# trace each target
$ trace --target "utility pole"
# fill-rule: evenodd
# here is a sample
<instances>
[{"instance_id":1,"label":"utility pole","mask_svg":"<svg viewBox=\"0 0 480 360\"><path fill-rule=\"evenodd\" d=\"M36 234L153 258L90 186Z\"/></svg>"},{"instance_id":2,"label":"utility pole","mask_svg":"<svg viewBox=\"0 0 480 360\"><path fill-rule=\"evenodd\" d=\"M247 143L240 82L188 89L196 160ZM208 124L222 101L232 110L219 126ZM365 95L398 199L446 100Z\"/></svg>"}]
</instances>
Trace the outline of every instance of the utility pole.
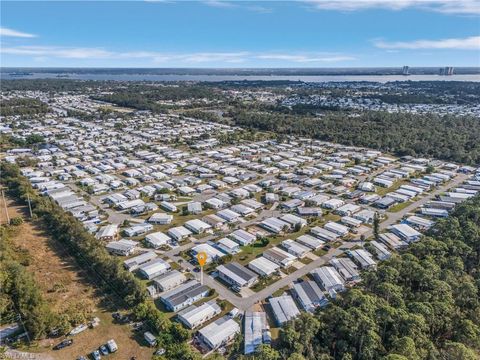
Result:
<instances>
[{"instance_id":1,"label":"utility pole","mask_svg":"<svg viewBox=\"0 0 480 360\"><path fill-rule=\"evenodd\" d=\"M29 195L29 193L27 193L27 197L29 209L30 217L31 218L33 217L32 212L31 203Z\"/></svg>"},{"instance_id":2,"label":"utility pole","mask_svg":"<svg viewBox=\"0 0 480 360\"><path fill-rule=\"evenodd\" d=\"M17 316L17 318L21 323L28 340L28 344L32 343L31 342L30 336L28 331L27 328L26 328L21 315L18 311Z\"/></svg>"},{"instance_id":3,"label":"utility pole","mask_svg":"<svg viewBox=\"0 0 480 360\"><path fill-rule=\"evenodd\" d=\"M6 212L7 225L11 224L10 223L10 220L8 212L8 210L4 194L4 190L2 188L2 197L4 204L5 214Z\"/></svg>"}]
</instances>

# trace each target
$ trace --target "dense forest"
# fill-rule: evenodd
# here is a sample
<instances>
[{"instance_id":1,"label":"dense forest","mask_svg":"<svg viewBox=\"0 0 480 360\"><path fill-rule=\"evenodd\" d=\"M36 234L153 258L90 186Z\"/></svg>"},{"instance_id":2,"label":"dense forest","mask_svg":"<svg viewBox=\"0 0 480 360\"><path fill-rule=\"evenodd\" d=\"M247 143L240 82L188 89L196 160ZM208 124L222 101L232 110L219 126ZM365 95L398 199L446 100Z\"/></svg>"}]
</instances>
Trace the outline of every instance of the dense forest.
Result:
<instances>
[{"instance_id":1,"label":"dense forest","mask_svg":"<svg viewBox=\"0 0 480 360\"><path fill-rule=\"evenodd\" d=\"M474 360L480 356L480 198L476 197L458 207L449 218L440 221L427 236L404 252L378 265L378 270L364 273L361 286L348 290L326 308L313 315L305 314L285 326L280 333L278 350L262 347L255 356L255 360L279 360L360 359L419 360L423 359Z\"/></svg>"},{"instance_id":2,"label":"dense forest","mask_svg":"<svg viewBox=\"0 0 480 360\"><path fill-rule=\"evenodd\" d=\"M16 99L4 100L0 100L0 115L5 116L12 116L16 115L23 116L31 115L46 114L49 110L48 105L38 100L29 98L14 98Z\"/></svg>"},{"instance_id":3,"label":"dense forest","mask_svg":"<svg viewBox=\"0 0 480 360\"><path fill-rule=\"evenodd\" d=\"M273 132L277 134L307 136L322 140L357 146L362 146L394 153L398 155L427 156L445 160L473 164L480 164L480 123L477 119L470 117L438 116L433 114L428 115L402 114L392 114L384 112L365 112L355 116L348 116L349 112L330 112L321 117L297 116L287 114L253 111L231 111L229 115L234 125L254 129Z\"/></svg>"},{"instance_id":4,"label":"dense forest","mask_svg":"<svg viewBox=\"0 0 480 360\"><path fill-rule=\"evenodd\" d=\"M132 84L126 89L120 90L110 94L95 96L92 97L93 99L113 103L119 106L129 107L141 110L148 110L161 113L166 112L169 107L158 102L165 101L197 100L204 99L212 100L220 98L211 87L200 85L164 86L166 85L157 86L153 86L142 84Z\"/></svg>"}]
</instances>

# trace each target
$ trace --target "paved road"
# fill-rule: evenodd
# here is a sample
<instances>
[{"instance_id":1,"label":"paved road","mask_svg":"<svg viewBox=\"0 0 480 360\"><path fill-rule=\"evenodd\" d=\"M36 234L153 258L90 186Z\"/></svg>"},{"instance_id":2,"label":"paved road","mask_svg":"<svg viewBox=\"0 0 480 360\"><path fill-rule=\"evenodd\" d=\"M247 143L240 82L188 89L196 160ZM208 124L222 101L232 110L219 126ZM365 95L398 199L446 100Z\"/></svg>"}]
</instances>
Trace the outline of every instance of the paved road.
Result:
<instances>
[{"instance_id":1,"label":"paved road","mask_svg":"<svg viewBox=\"0 0 480 360\"><path fill-rule=\"evenodd\" d=\"M241 297L234 293L217 281L211 276L204 274L204 284L216 290L220 297L226 299L236 307L242 310L248 310L256 303L268 297L278 290L288 285L299 278L307 274L314 269L327 263L332 258L340 254L344 251L339 249L332 248L329 252L297 270L291 274L287 275L264 289L247 297ZM462 174L458 174L454 180L436 189L400 211L393 213L387 212L388 218L380 224L380 229L383 230L402 219L407 213L412 212L434 198L437 195L448 190L458 185L467 179L468 175ZM198 244L214 239L217 235L209 235L202 238L173 249L168 251L163 254L179 264L185 269L194 270L195 266L186 261L176 254L182 251L186 251ZM105 207L100 200L101 196L91 196L91 202L104 210L108 215L108 222L120 224L126 219L130 219L130 216ZM243 223L238 227L243 228L272 216L277 216L280 214L275 205L268 209L263 211L254 219ZM387 170L394 165L385 166L367 175L361 176L360 181L371 179L379 173ZM213 196L215 191L195 196L194 201L201 201ZM353 241L351 242L344 242L341 247L343 249L351 248L362 243ZM374 234L372 229L363 234L367 238ZM81 190L74 184L69 184L74 190ZM251 182L253 183L258 182L259 178ZM199 278L201 274L193 273Z\"/></svg>"},{"instance_id":2,"label":"paved road","mask_svg":"<svg viewBox=\"0 0 480 360\"><path fill-rule=\"evenodd\" d=\"M134 219L130 214L124 213L119 212L110 208L104 204L101 200L106 195L90 195L90 199L89 202L101 209L108 215L107 221L113 224L122 224L126 220L130 220ZM68 186L73 190L81 194L86 193L81 189L73 182L67 182Z\"/></svg>"},{"instance_id":3,"label":"paved road","mask_svg":"<svg viewBox=\"0 0 480 360\"><path fill-rule=\"evenodd\" d=\"M255 304L261 301L271 295L278 290L288 285L299 278L307 274L316 268L326 264L332 258L339 255L346 249L352 248L356 245L360 245L363 243L355 241L344 242L340 248L333 248L326 254L279 280L258 292L248 297L243 298L238 296L208 275L204 275L204 284L216 290L220 297L225 299L241 310L248 310ZM406 214L415 210L434 198L436 196L458 185L467 179L468 175L459 174L455 179L424 196L415 202L400 211L393 213L388 213L388 218L380 224L380 229L382 230L399 221ZM171 259L178 262L180 257L174 256L173 252L178 253L178 248L168 253ZM194 266L183 260L180 265L193 271ZM371 229L365 235L367 238L373 234ZM183 246L187 249L194 244L187 244Z\"/></svg>"},{"instance_id":4,"label":"paved road","mask_svg":"<svg viewBox=\"0 0 480 360\"><path fill-rule=\"evenodd\" d=\"M281 213L279 210L275 210L276 208L275 203L270 209L262 210L259 214L258 216L253 219L244 222L238 225L240 229L244 229L253 224L255 224L264 220L267 218L272 217L277 217L281 215Z\"/></svg>"},{"instance_id":5,"label":"paved road","mask_svg":"<svg viewBox=\"0 0 480 360\"><path fill-rule=\"evenodd\" d=\"M247 298L242 298L228 299L235 306L242 310L247 310L257 303L271 295L278 290L288 285L299 278L307 274L316 268L326 264L332 258L341 254L345 250L341 250L338 248L332 248L328 253L305 265L291 274L284 277L267 287ZM341 247L342 249L351 248L356 245L362 244L358 242L344 242Z\"/></svg>"},{"instance_id":6,"label":"paved road","mask_svg":"<svg viewBox=\"0 0 480 360\"><path fill-rule=\"evenodd\" d=\"M386 212L388 218L380 223L380 230L385 229L401 220L406 214L413 212L417 209L421 207L433 199L438 195L447 191L452 188L456 187L465 181L469 176L465 174L458 174L453 180L439 187L432 192L425 195L421 198L403 209L397 212ZM373 230L370 230L364 234L366 238L373 235Z\"/></svg>"}]
</instances>

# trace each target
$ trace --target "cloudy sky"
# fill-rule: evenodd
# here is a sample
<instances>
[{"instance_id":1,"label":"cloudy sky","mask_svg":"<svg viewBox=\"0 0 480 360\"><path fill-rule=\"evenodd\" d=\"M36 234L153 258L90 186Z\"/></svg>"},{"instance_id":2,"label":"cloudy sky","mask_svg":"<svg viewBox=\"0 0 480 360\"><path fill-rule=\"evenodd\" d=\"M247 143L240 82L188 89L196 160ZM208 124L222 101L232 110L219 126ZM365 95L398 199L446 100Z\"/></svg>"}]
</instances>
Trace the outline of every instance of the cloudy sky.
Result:
<instances>
[{"instance_id":1,"label":"cloudy sky","mask_svg":"<svg viewBox=\"0 0 480 360\"><path fill-rule=\"evenodd\" d=\"M1 1L1 66L64 67L322 67L413 66L480 66L480 0L358 0L244 1L207 0L201 1L148 0L144 1Z\"/></svg>"}]
</instances>

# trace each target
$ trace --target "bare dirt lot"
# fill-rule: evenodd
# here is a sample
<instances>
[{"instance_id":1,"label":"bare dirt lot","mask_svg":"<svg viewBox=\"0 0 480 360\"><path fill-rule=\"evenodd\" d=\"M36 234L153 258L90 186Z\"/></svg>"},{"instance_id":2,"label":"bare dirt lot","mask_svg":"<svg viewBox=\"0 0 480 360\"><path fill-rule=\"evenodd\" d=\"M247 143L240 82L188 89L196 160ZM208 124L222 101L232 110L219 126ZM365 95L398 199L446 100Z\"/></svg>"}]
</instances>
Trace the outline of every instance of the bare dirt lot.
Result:
<instances>
[{"instance_id":1,"label":"bare dirt lot","mask_svg":"<svg viewBox=\"0 0 480 360\"><path fill-rule=\"evenodd\" d=\"M115 339L119 348L118 352L107 357L111 359L130 359L133 355L138 359L150 359L154 349L146 347L141 338L141 334L136 335L128 325L113 324L111 313L116 310L114 300L99 293L93 285L94 279L89 278L88 274L78 267L74 259L69 255L67 250L62 244L47 236L41 227L39 221L26 221L15 229L12 240L19 248L28 251L29 261L28 269L34 274L35 279L42 291L44 297L57 313L61 313L67 310L86 312L101 319L100 325L93 329L89 329L73 337L73 345L58 351L51 350L52 346L60 342L64 338L46 339L34 344L30 348L20 349L24 351L43 354L42 358L62 359L74 359L81 355L86 355L111 339ZM21 216L26 220L28 212L27 208L14 203L7 198L8 211L11 218ZM2 201L1 213L3 222L5 221L5 212Z\"/></svg>"}]
</instances>

